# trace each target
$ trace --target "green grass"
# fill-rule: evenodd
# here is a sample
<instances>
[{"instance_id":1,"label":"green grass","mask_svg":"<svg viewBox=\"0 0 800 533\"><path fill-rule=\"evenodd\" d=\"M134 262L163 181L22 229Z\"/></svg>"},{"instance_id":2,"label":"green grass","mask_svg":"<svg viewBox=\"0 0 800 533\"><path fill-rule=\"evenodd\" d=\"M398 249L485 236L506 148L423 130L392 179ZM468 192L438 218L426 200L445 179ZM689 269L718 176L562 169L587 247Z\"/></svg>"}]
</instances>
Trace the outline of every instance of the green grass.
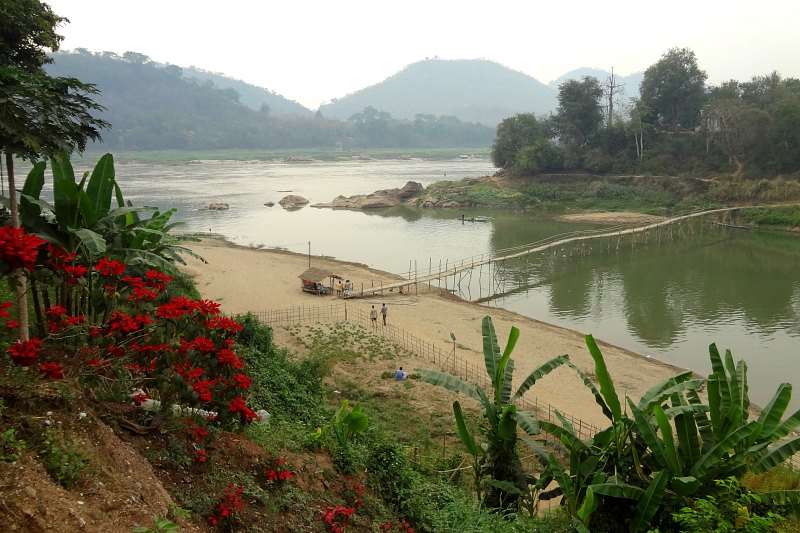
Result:
<instances>
[{"instance_id":1,"label":"green grass","mask_svg":"<svg viewBox=\"0 0 800 533\"><path fill-rule=\"evenodd\" d=\"M788 207L768 208L763 208L743 210L740 214L741 218L750 223L762 226L777 226L795 228L800 227L800 206L786 206Z\"/></svg>"}]
</instances>

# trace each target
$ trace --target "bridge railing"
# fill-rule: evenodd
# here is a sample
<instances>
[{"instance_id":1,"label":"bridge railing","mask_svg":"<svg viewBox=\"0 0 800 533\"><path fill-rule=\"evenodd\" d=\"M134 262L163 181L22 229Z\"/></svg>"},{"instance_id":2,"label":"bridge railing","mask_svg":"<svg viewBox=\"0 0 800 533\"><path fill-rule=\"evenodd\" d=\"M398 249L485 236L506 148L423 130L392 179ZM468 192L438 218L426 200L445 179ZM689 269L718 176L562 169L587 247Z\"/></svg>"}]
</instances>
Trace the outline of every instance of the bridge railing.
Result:
<instances>
[{"instance_id":1,"label":"bridge railing","mask_svg":"<svg viewBox=\"0 0 800 533\"><path fill-rule=\"evenodd\" d=\"M389 340L410 354L430 363L439 369L448 372L476 385L486 388L491 386L484 367L467 360L456 353L450 345L444 348L436 343L419 338L403 328L390 324L383 326L380 318L373 332ZM350 322L360 325L369 331L372 327L368 312L363 308L348 306L346 302L336 302L328 305L298 306L252 312L262 323L272 326L288 326L306 323L329 323ZM534 412L538 419L561 425L556 412L572 424L578 436L583 440L591 439L601 428L570 414L558 409L552 404L537 397L520 399L518 407ZM796 470L800 470L800 457L793 455L784 464ZM553 440L552 436L543 432L540 436L547 441Z\"/></svg>"}]
</instances>

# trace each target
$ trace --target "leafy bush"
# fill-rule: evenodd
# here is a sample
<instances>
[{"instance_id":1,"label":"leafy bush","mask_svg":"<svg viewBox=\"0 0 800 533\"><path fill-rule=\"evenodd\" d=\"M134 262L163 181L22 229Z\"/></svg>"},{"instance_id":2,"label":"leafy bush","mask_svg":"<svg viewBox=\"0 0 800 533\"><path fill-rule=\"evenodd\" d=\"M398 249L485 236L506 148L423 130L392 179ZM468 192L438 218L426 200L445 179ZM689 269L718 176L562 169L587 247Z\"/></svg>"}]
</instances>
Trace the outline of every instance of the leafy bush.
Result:
<instances>
[{"instance_id":1,"label":"leafy bush","mask_svg":"<svg viewBox=\"0 0 800 533\"><path fill-rule=\"evenodd\" d=\"M79 481L83 471L87 465L86 459L72 443L67 442L63 436L58 434L53 430L48 430L44 436L40 452L43 465L53 479L66 488L72 487Z\"/></svg>"},{"instance_id":2,"label":"leafy bush","mask_svg":"<svg viewBox=\"0 0 800 533\"><path fill-rule=\"evenodd\" d=\"M696 533L740 531L750 533L767 533L775 530L778 525L783 521L783 517L770 511L760 514L760 509L763 505L759 496L740 486L736 478L728 478L715 481L716 490L704 497L694 500L690 506L684 507L672 515L674 521L679 526L681 531L688 533Z\"/></svg>"},{"instance_id":3,"label":"leafy bush","mask_svg":"<svg viewBox=\"0 0 800 533\"><path fill-rule=\"evenodd\" d=\"M25 441L18 438L14 428L10 428L0 433L0 460L12 463L19 459L27 446Z\"/></svg>"}]
</instances>

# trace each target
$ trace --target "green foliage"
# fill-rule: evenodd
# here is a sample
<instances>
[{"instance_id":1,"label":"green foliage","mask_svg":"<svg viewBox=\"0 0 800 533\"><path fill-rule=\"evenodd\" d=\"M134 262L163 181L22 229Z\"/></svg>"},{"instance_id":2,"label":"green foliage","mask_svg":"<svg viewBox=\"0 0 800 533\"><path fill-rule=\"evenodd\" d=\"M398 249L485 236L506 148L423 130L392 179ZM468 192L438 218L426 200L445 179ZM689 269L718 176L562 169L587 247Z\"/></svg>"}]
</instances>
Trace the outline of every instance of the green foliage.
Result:
<instances>
[{"instance_id":1,"label":"green foliage","mask_svg":"<svg viewBox=\"0 0 800 533\"><path fill-rule=\"evenodd\" d=\"M520 461L517 449L518 438L517 431L518 427L530 436L539 432L537 421L532 414L518 410L513 401L520 398L540 379L556 368L568 362L568 356L559 356L543 364L526 377L512 398L512 385L514 362L511 356L519 336L519 331L515 326L510 330L505 349L501 352L491 318L486 316L482 323L483 350L486 370L492 384L492 391L486 391L449 373L427 370L419 371L422 380L458 393L464 394L478 401L482 409L483 422L481 432L485 441L479 444L468 430L460 404L456 401L453 406L459 438L473 457L473 468L478 496L488 508L511 510L517 508L521 495L528 494L528 482Z\"/></svg>"},{"instance_id":2,"label":"green foliage","mask_svg":"<svg viewBox=\"0 0 800 533\"><path fill-rule=\"evenodd\" d=\"M75 445L67 440L64 436L53 430L47 430L44 435L39 453L43 465L54 481L67 488L74 486L80 479L87 465L87 460Z\"/></svg>"},{"instance_id":3,"label":"green foliage","mask_svg":"<svg viewBox=\"0 0 800 533\"><path fill-rule=\"evenodd\" d=\"M495 166L503 168L510 168L515 164L518 152L525 147L546 139L544 127L536 118L534 114L520 114L504 119L497 127L497 132L491 155Z\"/></svg>"},{"instance_id":4,"label":"green foliage","mask_svg":"<svg viewBox=\"0 0 800 533\"><path fill-rule=\"evenodd\" d=\"M559 105L556 114L555 119L561 140L572 145L583 146L590 142L597 133L601 125L603 118L600 101L603 95L603 90L598 80L592 76L587 76L580 80L568 80L560 84L558 98Z\"/></svg>"},{"instance_id":5,"label":"green foliage","mask_svg":"<svg viewBox=\"0 0 800 533\"><path fill-rule=\"evenodd\" d=\"M136 526L133 530L134 533L176 533L180 531L179 525L165 517L153 517L153 527Z\"/></svg>"},{"instance_id":6,"label":"green foliage","mask_svg":"<svg viewBox=\"0 0 800 533\"><path fill-rule=\"evenodd\" d=\"M705 497L694 500L690 506L684 507L672 515L674 522L686 533L726 532L739 531L751 533L765 533L775 531L784 519L779 514L769 511L763 512L760 498L755 494L741 487L735 477L715 480L715 490Z\"/></svg>"},{"instance_id":7,"label":"green foliage","mask_svg":"<svg viewBox=\"0 0 800 533\"><path fill-rule=\"evenodd\" d=\"M8 428L0 434L0 460L11 463L16 462L21 456L27 447L26 442L23 440L18 438L14 428Z\"/></svg>"},{"instance_id":8,"label":"green foliage","mask_svg":"<svg viewBox=\"0 0 800 533\"><path fill-rule=\"evenodd\" d=\"M697 123L704 97L706 73L699 68L694 52L687 48L673 48L666 52L661 59L645 71L640 90L642 108L646 110L650 119L667 128L693 128Z\"/></svg>"},{"instance_id":9,"label":"green foliage","mask_svg":"<svg viewBox=\"0 0 800 533\"><path fill-rule=\"evenodd\" d=\"M663 521L670 510L690 504L694 499L706 497L716 490L717 480L730 477L739 478L747 471L764 472L780 464L800 449L800 437L786 437L800 425L800 412L783 419L791 396L791 385L782 384L756 420L750 420L746 364L742 361L735 363L730 350L723 358L713 344L708 348L713 372L706 380L694 379L692 373L687 371L655 385L636 403L628 399L629 415L623 411L602 354L590 335L585 339L595 364L595 375L600 389L579 369L575 368L612 425L594 435L590 442L581 441L570 424L561 416L562 425L540 422L541 429L557 438L569 455L568 465L564 467L553 454L537 450L545 469L536 484L543 500L561 495L564 509L583 527L599 529L621 511L632 519L625 524L632 531L645 531L650 524ZM800 491L781 489L759 493L759 502L775 505L797 504L800 500ZM707 390L708 404L702 403L698 392L703 386ZM552 481L558 482L558 488L546 490Z\"/></svg>"},{"instance_id":10,"label":"green foliage","mask_svg":"<svg viewBox=\"0 0 800 533\"><path fill-rule=\"evenodd\" d=\"M322 380L328 373L328 365L323 359L314 356L298 360L291 359L285 350L273 347L271 328L260 323L251 314L240 318L244 327L240 333L237 341L242 348L239 352L246 363L249 374L252 380L250 401L255 409L265 409L273 416L296 421L300 421L312 428L320 426L327 416L322 393Z\"/></svg>"},{"instance_id":11,"label":"green foliage","mask_svg":"<svg viewBox=\"0 0 800 533\"><path fill-rule=\"evenodd\" d=\"M514 170L520 173L528 175L532 175L547 171L553 171L560 170L563 166L564 157L561 149L549 140L541 139L518 150L514 159Z\"/></svg>"}]
</instances>

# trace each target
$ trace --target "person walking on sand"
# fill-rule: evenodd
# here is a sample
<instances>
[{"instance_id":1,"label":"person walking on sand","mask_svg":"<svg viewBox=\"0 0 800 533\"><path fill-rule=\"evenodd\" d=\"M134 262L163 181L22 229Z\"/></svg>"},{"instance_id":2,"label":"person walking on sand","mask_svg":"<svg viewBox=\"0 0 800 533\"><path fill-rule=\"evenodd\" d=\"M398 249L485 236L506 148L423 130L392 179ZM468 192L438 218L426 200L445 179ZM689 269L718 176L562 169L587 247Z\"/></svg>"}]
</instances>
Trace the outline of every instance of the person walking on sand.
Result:
<instances>
[{"instance_id":1,"label":"person walking on sand","mask_svg":"<svg viewBox=\"0 0 800 533\"><path fill-rule=\"evenodd\" d=\"M370 313L371 324L373 329L377 329L377 310L376 310L374 305L373 304Z\"/></svg>"},{"instance_id":2,"label":"person walking on sand","mask_svg":"<svg viewBox=\"0 0 800 533\"><path fill-rule=\"evenodd\" d=\"M380 310L382 316L383 326L387 326L387 318L388 308L387 306L384 302Z\"/></svg>"}]
</instances>

